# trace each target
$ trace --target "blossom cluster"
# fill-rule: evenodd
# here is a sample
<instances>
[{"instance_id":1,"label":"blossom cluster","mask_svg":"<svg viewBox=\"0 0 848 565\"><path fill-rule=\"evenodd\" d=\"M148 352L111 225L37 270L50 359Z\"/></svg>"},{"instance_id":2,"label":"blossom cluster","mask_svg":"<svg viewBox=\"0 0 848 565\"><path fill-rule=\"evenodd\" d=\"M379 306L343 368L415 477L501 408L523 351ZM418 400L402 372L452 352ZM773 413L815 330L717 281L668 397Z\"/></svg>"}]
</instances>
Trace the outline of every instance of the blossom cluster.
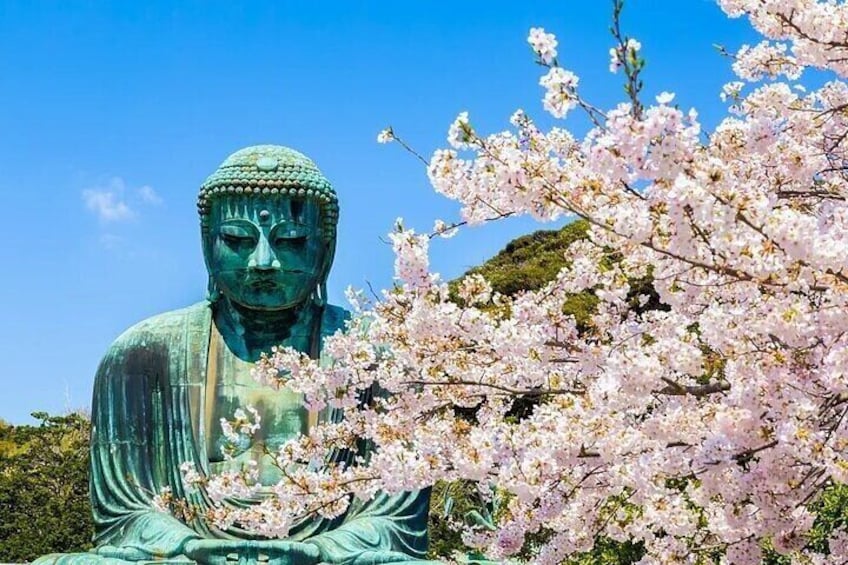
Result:
<instances>
[{"instance_id":1,"label":"blossom cluster","mask_svg":"<svg viewBox=\"0 0 848 565\"><path fill-rule=\"evenodd\" d=\"M440 481L475 481L483 498L498 506L494 529L468 527L464 538L496 560L516 554L535 534L544 534L532 561L550 565L591 548L598 537L644 544L644 563L697 563L721 554L722 563L759 564L764 543L798 563L844 562L848 557L848 534L841 528L828 541L829 556L806 547L814 516L808 506L825 488L848 481L848 145L848 4L810 0L718 0L729 16L747 16L765 41L740 50L733 66L739 80L724 88L730 114L708 135L703 132L696 112L679 109L669 92L641 109L630 99L602 112L579 98L576 75L556 64L556 39L537 27L528 40L545 65L543 107L556 118L580 106L596 125L581 138L559 126L544 130L523 110L512 115L512 129L488 135L476 132L466 112L449 128L448 148L435 151L427 170L434 190L461 203L461 224L473 225L521 213L545 222L570 215L591 225L587 239L569 246L559 275L542 289L504 297L479 276L467 277L453 290L428 268L429 237L399 226L391 235L398 284L370 305L357 303L358 315L347 330L325 341L330 367L291 350L276 350L256 368L257 379L301 392L310 410L333 408L345 418L319 425L279 450L279 465L298 470L277 486L268 507L297 515L311 511L330 516L343 512L350 494L367 500L376 493L419 489ZM359 437L375 447L371 455L349 466L323 466L329 452L352 447ZM584 292L597 298L588 323L567 314L569 299ZM828 75L829 80L810 92L795 81L811 66ZM267 532L275 514L253 509L239 522ZM636 41L611 52L616 70L640 48ZM384 392L363 405L361 392L378 387ZM653 299L633 282L651 279Z\"/></svg>"},{"instance_id":2,"label":"blossom cluster","mask_svg":"<svg viewBox=\"0 0 848 565\"><path fill-rule=\"evenodd\" d=\"M610 48L609 53L610 57L609 70L613 73L617 73L621 68L625 66L625 63L635 61L638 54L642 47L640 41L629 37L622 45Z\"/></svg>"},{"instance_id":3,"label":"blossom cluster","mask_svg":"<svg viewBox=\"0 0 848 565\"><path fill-rule=\"evenodd\" d=\"M558 42L555 35L548 33L542 28L531 28L528 37L528 42L543 64L551 64L556 60Z\"/></svg>"}]
</instances>

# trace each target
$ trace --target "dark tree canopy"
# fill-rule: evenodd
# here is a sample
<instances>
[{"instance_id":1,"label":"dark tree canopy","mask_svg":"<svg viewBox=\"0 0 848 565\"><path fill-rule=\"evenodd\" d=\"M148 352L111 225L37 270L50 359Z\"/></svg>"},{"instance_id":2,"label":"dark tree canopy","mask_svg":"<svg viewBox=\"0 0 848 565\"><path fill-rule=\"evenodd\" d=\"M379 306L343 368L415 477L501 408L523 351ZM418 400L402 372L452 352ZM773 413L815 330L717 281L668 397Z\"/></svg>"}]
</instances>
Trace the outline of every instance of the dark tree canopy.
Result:
<instances>
[{"instance_id":1,"label":"dark tree canopy","mask_svg":"<svg viewBox=\"0 0 848 565\"><path fill-rule=\"evenodd\" d=\"M89 421L84 415L49 416L44 413L34 413L42 424L15 426L0 422L0 562L27 562L41 555L54 552L81 551L90 548L93 529L88 493L88 461Z\"/></svg>"}]
</instances>

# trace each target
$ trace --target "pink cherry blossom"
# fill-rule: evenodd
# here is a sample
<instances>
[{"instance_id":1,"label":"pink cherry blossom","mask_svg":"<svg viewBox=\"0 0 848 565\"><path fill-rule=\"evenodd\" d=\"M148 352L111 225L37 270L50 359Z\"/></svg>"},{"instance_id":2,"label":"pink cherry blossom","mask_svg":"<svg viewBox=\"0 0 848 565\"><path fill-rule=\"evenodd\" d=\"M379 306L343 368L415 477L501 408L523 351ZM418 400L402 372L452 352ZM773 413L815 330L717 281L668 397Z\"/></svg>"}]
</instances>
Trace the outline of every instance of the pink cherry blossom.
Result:
<instances>
[{"instance_id":1,"label":"pink cherry blossom","mask_svg":"<svg viewBox=\"0 0 848 565\"><path fill-rule=\"evenodd\" d=\"M718 0L729 17L746 16L764 41L741 49L732 65L739 78L720 93L733 104L721 124L705 136L695 111L671 105L673 94L662 92L655 105L643 105L634 92L609 109L599 109L579 96L577 76L555 63L556 38L536 27L527 39L544 65L542 107L556 118L580 108L595 126L579 136L559 126L545 130L524 110L515 111L506 132L478 132L463 112L449 128L448 148L434 151L426 171L435 190L459 203L459 223L436 223L434 236L515 215L528 215L542 222L564 217L581 218L590 225L587 239L569 246L559 275L541 289L504 297L479 275L466 276L451 290L429 266L430 237L398 224L391 234L397 284L371 302L352 291L356 316L346 331L325 340L325 362L285 349L274 350L256 367L255 376L267 385L292 387L312 410L332 406L345 414L342 422L318 424L275 454L281 467L296 469L263 504L239 512L220 510L218 518L270 535L285 533L292 517L311 513L331 517L345 511L349 493L366 500L379 491L396 492L454 480L475 481L482 496L497 507L493 528L466 526L464 539L494 559L505 559L522 549L530 535L545 532L546 543L535 548L534 563L556 563L590 548L598 537L643 543L646 553L641 563L694 563L718 550L725 564L759 564L765 540L798 563L844 562L848 557L848 533L838 528L824 556L804 547L814 519L808 505L832 482L848 482L848 149L848 39L848 3L810 0ZM348 467L297 466L296 462L321 462L329 449L351 447L359 437L376 446L370 459ZM205 486L214 499L253 489L249 473L210 478ZM613 64L631 78L640 44L634 39L611 51ZM591 292L597 301L587 321L567 315L569 301L580 292ZM798 88L797 78L813 67L826 78L819 87ZM387 393L363 407L359 392L377 384ZM233 433L253 431L253 419L237 414ZM655 296L633 285L650 275Z\"/></svg>"}]
</instances>

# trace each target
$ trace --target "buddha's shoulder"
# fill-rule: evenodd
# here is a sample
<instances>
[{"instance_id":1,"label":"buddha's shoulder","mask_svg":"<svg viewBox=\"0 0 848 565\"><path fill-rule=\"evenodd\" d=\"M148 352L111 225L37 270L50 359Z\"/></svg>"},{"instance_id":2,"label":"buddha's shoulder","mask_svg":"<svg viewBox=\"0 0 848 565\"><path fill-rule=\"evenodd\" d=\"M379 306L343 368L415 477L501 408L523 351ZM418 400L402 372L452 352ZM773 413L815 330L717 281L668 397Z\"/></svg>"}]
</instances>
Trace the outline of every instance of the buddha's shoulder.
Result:
<instances>
[{"instance_id":1,"label":"buddha's shoulder","mask_svg":"<svg viewBox=\"0 0 848 565\"><path fill-rule=\"evenodd\" d=\"M115 340L110 349L124 350L128 348L166 346L178 343L186 336L187 332L206 331L211 321L211 304L207 301L203 301L187 307L158 314L143 320L130 327ZM345 327L345 322L351 318L350 312L341 307L333 305L327 305L324 310L322 321L322 333L330 335Z\"/></svg>"},{"instance_id":2,"label":"buddha's shoulder","mask_svg":"<svg viewBox=\"0 0 848 565\"><path fill-rule=\"evenodd\" d=\"M140 347L144 348L156 346L173 344L185 335L187 330L196 329L201 329L208 326L211 314L210 302L204 301L187 307L154 315L135 324L122 333L113 343L110 349L123 349Z\"/></svg>"},{"instance_id":3,"label":"buddha's shoulder","mask_svg":"<svg viewBox=\"0 0 848 565\"><path fill-rule=\"evenodd\" d=\"M325 307L322 319L322 333L326 335L331 335L336 332L336 331L345 327L345 323L351 318L351 313L347 310L338 306L329 304Z\"/></svg>"}]
</instances>

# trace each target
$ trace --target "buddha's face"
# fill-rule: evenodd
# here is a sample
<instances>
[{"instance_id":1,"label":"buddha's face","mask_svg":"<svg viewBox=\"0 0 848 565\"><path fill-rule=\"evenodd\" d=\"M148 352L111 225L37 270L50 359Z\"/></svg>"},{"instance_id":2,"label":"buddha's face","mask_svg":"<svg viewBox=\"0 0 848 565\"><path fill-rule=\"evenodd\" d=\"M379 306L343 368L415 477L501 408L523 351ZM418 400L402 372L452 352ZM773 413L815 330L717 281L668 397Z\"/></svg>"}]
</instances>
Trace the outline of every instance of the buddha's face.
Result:
<instances>
[{"instance_id":1,"label":"buddha's face","mask_svg":"<svg viewBox=\"0 0 848 565\"><path fill-rule=\"evenodd\" d=\"M287 196L271 195L235 195L215 199L209 212L209 230L204 247L208 269L220 292L235 303L251 309L264 310L282 310L304 303L316 288L324 275L328 250L327 242L322 238L320 207L316 201L291 199Z\"/></svg>"}]
</instances>

